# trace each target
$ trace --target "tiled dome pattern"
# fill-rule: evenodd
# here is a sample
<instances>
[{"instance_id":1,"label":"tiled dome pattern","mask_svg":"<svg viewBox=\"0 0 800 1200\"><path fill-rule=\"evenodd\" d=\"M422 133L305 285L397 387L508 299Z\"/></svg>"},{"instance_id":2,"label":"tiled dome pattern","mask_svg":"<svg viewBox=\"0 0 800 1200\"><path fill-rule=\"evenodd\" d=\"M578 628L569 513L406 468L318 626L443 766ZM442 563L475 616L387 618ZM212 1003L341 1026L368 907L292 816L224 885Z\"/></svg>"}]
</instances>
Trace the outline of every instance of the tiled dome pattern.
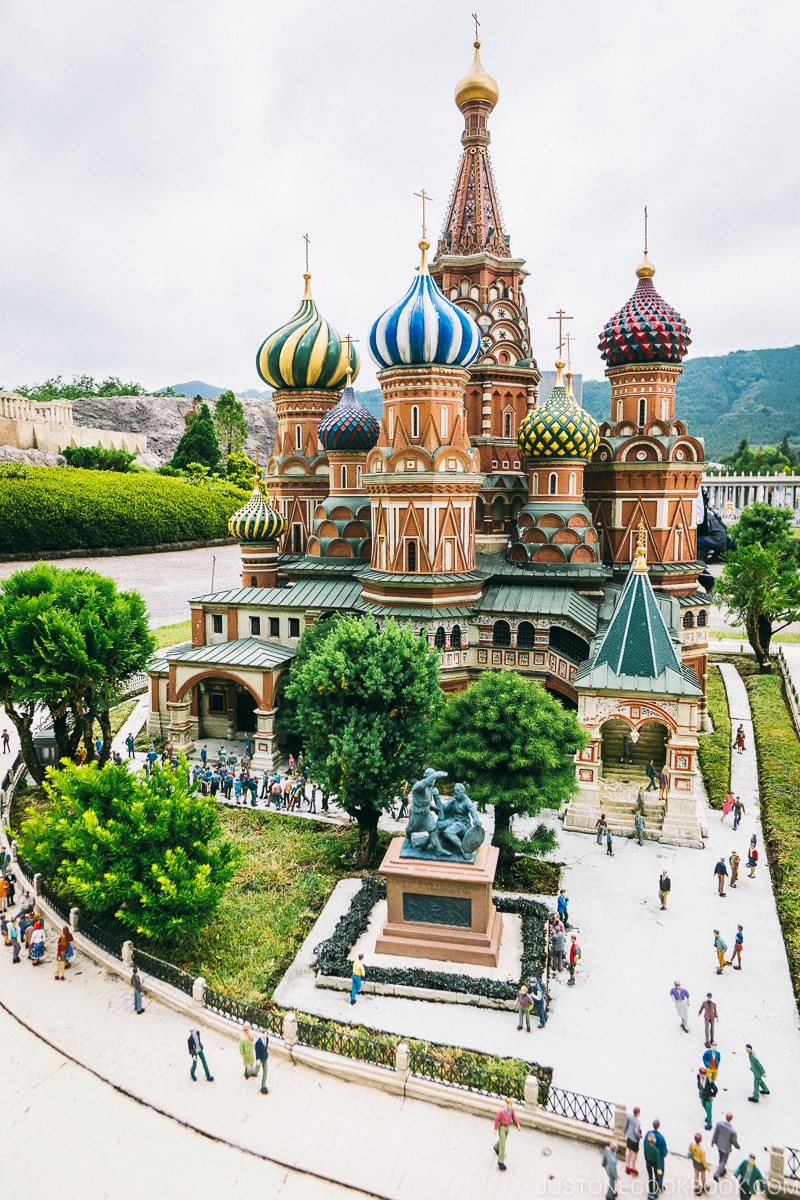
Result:
<instances>
[{"instance_id":1,"label":"tiled dome pattern","mask_svg":"<svg viewBox=\"0 0 800 1200\"><path fill-rule=\"evenodd\" d=\"M320 440L326 451L343 451L366 452L373 448L377 442L380 431L380 422L359 403L352 388L346 387L340 400L322 419L318 428Z\"/></svg>"},{"instance_id":2,"label":"tiled dome pattern","mask_svg":"<svg viewBox=\"0 0 800 1200\"><path fill-rule=\"evenodd\" d=\"M518 445L523 454L530 458L539 457L563 457L590 458L599 443L599 431L597 423L593 417L579 406L563 385L556 385L544 406L527 414L520 426L517 437Z\"/></svg>"},{"instance_id":3,"label":"tiled dome pattern","mask_svg":"<svg viewBox=\"0 0 800 1200\"><path fill-rule=\"evenodd\" d=\"M629 364L663 363L680 363L685 356L691 343L690 330L680 313L665 302L655 288L650 275L642 275L639 279L635 292L622 308L609 319L600 335L598 347L608 367L614 367Z\"/></svg>"}]
</instances>

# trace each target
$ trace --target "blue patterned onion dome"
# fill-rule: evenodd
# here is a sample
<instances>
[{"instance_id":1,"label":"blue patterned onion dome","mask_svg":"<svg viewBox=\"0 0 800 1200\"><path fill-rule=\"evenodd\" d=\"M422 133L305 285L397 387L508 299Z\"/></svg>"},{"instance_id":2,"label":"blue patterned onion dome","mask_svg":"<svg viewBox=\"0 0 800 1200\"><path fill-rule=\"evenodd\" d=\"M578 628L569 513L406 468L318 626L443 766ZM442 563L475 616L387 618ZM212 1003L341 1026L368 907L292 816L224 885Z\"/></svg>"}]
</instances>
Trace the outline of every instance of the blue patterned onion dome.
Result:
<instances>
[{"instance_id":1,"label":"blue patterned onion dome","mask_svg":"<svg viewBox=\"0 0 800 1200\"><path fill-rule=\"evenodd\" d=\"M599 444L599 428L594 418L579 406L572 392L565 387L562 381L563 363L556 363L558 371L555 386L544 406L527 414L520 425L517 437L518 446L524 455L530 458L542 457L590 458Z\"/></svg>"},{"instance_id":2,"label":"blue patterned onion dome","mask_svg":"<svg viewBox=\"0 0 800 1200\"><path fill-rule=\"evenodd\" d=\"M408 365L442 364L467 368L476 358L480 348L480 330L470 316L446 298L428 272L426 257L429 244L424 237L419 244L422 251L422 260L418 275L401 301L385 311L373 325L369 341L371 355L381 369Z\"/></svg>"},{"instance_id":3,"label":"blue patterned onion dome","mask_svg":"<svg viewBox=\"0 0 800 1200\"><path fill-rule=\"evenodd\" d=\"M260 478L256 475L252 494L250 500L230 517L228 524L229 531L238 541L248 543L257 543L275 540L286 531L286 521L283 515L269 505L268 498L262 493Z\"/></svg>"},{"instance_id":4,"label":"blue patterned onion dome","mask_svg":"<svg viewBox=\"0 0 800 1200\"><path fill-rule=\"evenodd\" d=\"M326 451L341 451L366 452L372 449L377 442L380 431L380 422L360 404L352 388L348 386L344 391L340 400L322 419L318 427L319 438Z\"/></svg>"},{"instance_id":5,"label":"blue patterned onion dome","mask_svg":"<svg viewBox=\"0 0 800 1200\"><path fill-rule=\"evenodd\" d=\"M332 390L341 388L345 383L349 366L353 379L358 375L360 362L355 345L344 341L337 330L321 316L311 294L310 275L306 273L304 295L300 307L290 320L266 338L257 352L256 364L259 375L270 386L279 390L315 389Z\"/></svg>"}]
</instances>

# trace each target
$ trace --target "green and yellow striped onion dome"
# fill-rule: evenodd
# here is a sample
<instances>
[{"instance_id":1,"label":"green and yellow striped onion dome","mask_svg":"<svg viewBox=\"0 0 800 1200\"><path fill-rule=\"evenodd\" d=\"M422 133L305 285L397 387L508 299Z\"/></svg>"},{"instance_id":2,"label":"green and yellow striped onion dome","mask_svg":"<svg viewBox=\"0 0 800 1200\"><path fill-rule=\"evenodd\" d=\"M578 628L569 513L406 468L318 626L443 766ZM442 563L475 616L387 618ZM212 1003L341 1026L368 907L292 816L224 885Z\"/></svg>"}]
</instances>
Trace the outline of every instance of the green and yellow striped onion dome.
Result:
<instances>
[{"instance_id":1,"label":"green and yellow striped onion dome","mask_svg":"<svg viewBox=\"0 0 800 1200\"><path fill-rule=\"evenodd\" d=\"M286 531L286 521L282 514L269 505L268 498L262 493L260 480L257 475L254 480L254 487L250 500L230 517L228 524L229 531L239 542L250 543L257 543L275 540Z\"/></svg>"},{"instance_id":2,"label":"green and yellow striped onion dome","mask_svg":"<svg viewBox=\"0 0 800 1200\"><path fill-rule=\"evenodd\" d=\"M520 426L517 436L518 445L523 454L530 458L545 457L590 458L599 444L599 428L594 418L579 406L570 388L565 387L562 380L563 363L557 363L558 373L555 385L545 405L527 414Z\"/></svg>"},{"instance_id":3,"label":"green and yellow striped onion dome","mask_svg":"<svg viewBox=\"0 0 800 1200\"><path fill-rule=\"evenodd\" d=\"M322 389L339 389L345 385L349 365L353 380L358 376L360 361L354 344L342 339L337 329L326 321L319 312L311 294L310 275L306 272L304 294L300 307L290 320L266 338L257 352L256 363L258 374L266 383L277 390Z\"/></svg>"}]
</instances>

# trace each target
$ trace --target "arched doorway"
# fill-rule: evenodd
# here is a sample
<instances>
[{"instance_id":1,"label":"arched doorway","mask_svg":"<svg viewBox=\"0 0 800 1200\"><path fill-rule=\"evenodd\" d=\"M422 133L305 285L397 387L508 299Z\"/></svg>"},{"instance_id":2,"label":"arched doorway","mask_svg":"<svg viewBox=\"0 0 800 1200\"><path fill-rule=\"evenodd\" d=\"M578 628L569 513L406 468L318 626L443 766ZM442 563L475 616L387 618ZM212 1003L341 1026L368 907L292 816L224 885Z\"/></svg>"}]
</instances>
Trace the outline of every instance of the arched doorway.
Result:
<instances>
[{"instance_id":1,"label":"arched doorway","mask_svg":"<svg viewBox=\"0 0 800 1200\"><path fill-rule=\"evenodd\" d=\"M603 724L601 731L601 757L604 778L618 778L620 782L633 783L646 788L649 782L645 767L651 759L657 772L665 765L670 731L664 724L654 721L646 721L639 727L638 734L627 721L613 716ZM628 740L627 755L625 751L624 738Z\"/></svg>"},{"instance_id":2,"label":"arched doorway","mask_svg":"<svg viewBox=\"0 0 800 1200\"><path fill-rule=\"evenodd\" d=\"M256 718L255 713L256 703L250 692L244 689L238 688L236 694L236 734L251 733L256 732Z\"/></svg>"}]
</instances>

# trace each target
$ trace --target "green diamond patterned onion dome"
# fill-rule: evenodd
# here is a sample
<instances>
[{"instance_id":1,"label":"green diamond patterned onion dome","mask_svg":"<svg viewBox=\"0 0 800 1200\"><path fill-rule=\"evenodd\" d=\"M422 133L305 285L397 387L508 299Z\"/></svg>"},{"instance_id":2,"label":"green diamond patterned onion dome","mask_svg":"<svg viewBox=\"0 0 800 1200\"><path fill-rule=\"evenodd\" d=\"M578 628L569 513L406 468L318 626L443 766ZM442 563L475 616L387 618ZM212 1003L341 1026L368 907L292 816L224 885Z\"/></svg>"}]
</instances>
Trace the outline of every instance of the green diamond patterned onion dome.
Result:
<instances>
[{"instance_id":1,"label":"green diamond patterned onion dome","mask_svg":"<svg viewBox=\"0 0 800 1200\"><path fill-rule=\"evenodd\" d=\"M517 436L518 445L523 454L529 458L540 457L590 458L599 444L599 430L596 420L578 405L570 387L564 385L562 374L565 363L560 361L556 363L557 369L556 383L545 405L527 414L520 426Z\"/></svg>"},{"instance_id":2,"label":"green diamond patterned onion dome","mask_svg":"<svg viewBox=\"0 0 800 1200\"><path fill-rule=\"evenodd\" d=\"M342 339L337 329L326 321L319 312L311 294L310 275L306 272L304 294L300 307L290 320L266 338L257 352L256 364L259 375L269 385L278 390L320 389L325 390L338 390L345 385L348 367L354 380L358 375L360 360L353 342Z\"/></svg>"},{"instance_id":3,"label":"green diamond patterned onion dome","mask_svg":"<svg viewBox=\"0 0 800 1200\"><path fill-rule=\"evenodd\" d=\"M286 530L286 521L283 515L269 505L268 497L262 493L260 477L256 474L251 499L230 517L228 524L229 532L241 543L259 543L277 540Z\"/></svg>"}]
</instances>

